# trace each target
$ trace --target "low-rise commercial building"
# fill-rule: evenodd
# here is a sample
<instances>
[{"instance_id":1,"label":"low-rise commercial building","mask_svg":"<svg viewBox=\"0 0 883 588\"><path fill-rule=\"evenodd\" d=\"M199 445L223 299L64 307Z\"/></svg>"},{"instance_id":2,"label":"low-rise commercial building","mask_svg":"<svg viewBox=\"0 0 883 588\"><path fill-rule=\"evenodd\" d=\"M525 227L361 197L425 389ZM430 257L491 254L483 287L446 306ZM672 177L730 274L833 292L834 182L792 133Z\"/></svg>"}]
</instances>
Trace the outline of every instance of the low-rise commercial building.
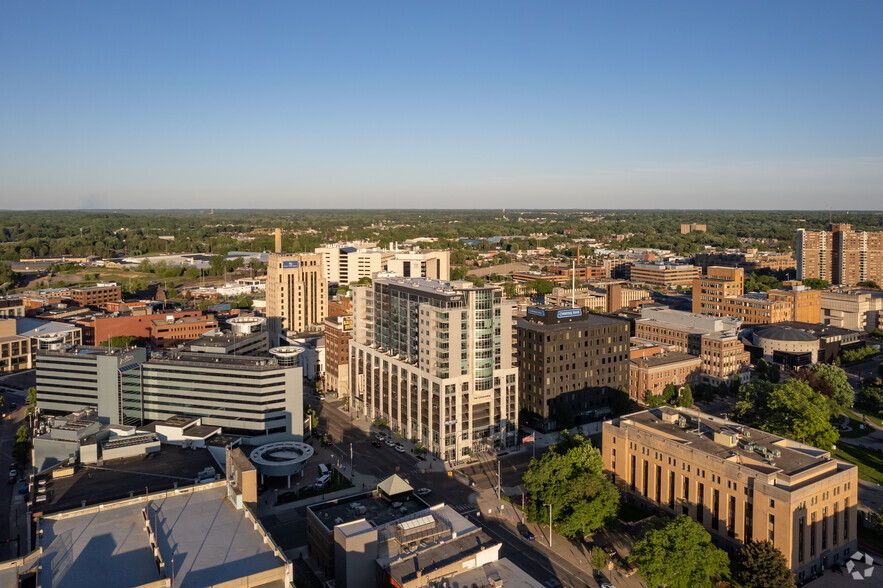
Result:
<instances>
[{"instance_id":1,"label":"low-rise commercial building","mask_svg":"<svg viewBox=\"0 0 883 588\"><path fill-rule=\"evenodd\" d=\"M82 344L92 346L101 344L114 337L133 337L146 340L150 338L153 321L161 318L167 320L171 317L176 320L188 317L196 317L202 314L200 310L166 312L161 314L152 314L152 307L144 307L143 311L129 315L111 316L91 316L76 320L75 324L83 330L83 339Z\"/></svg>"},{"instance_id":2,"label":"low-rise commercial building","mask_svg":"<svg viewBox=\"0 0 883 588\"><path fill-rule=\"evenodd\" d=\"M30 369L32 366L31 339L27 337L21 336L16 334L16 324L15 320L10 320L0 320L0 373L14 372L14 371Z\"/></svg>"},{"instance_id":3,"label":"low-rise commercial building","mask_svg":"<svg viewBox=\"0 0 883 588\"><path fill-rule=\"evenodd\" d=\"M152 320L150 326L150 346L156 350L167 350L178 346L186 342L197 339L204 334L218 328L218 320L212 315L195 315L178 318L169 315L164 318Z\"/></svg>"},{"instance_id":4,"label":"low-rise commercial building","mask_svg":"<svg viewBox=\"0 0 883 588\"><path fill-rule=\"evenodd\" d=\"M526 317L516 319L516 355L520 380L519 404L531 427L544 431L556 430L562 426L571 427L593 419L598 412L607 409L612 392L627 385L629 364L629 326L627 321L586 312L582 309L547 305L538 307L528 307Z\"/></svg>"},{"instance_id":5,"label":"low-rise commercial building","mask_svg":"<svg viewBox=\"0 0 883 588\"><path fill-rule=\"evenodd\" d=\"M109 303L121 300L122 296L122 290L120 285L115 282L109 282L107 283L99 283L94 286L71 288L70 293L70 298L79 305L85 307L103 307Z\"/></svg>"},{"instance_id":6,"label":"low-rise commercial building","mask_svg":"<svg viewBox=\"0 0 883 588\"><path fill-rule=\"evenodd\" d=\"M28 306L23 298L16 298L2 297L0 300L0 318L13 318L24 317L29 307Z\"/></svg>"},{"instance_id":7,"label":"low-rise commercial building","mask_svg":"<svg viewBox=\"0 0 883 588\"><path fill-rule=\"evenodd\" d=\"M841 289L820 291L821 320L824 324L851 330L869 332L876 328L883 328L883 291L863 289Z\"/></svg>"},{"instance_id":8,"label":"low-rise commercial building","mask_svg":"<svg viewBox=\"0 0 883 588\"><path fill-rule=\"evenodd\" d=\"M694 279L699 277L701 270L697 266L662 263L636 262L631 267L629 280L634 283L640 283L669 288L684 287L690 287Z\"/></svg>"},{"instance_id":9,"label":"low-rise commercial building","mask_svg":"<svg viewBox=\"0 0 883 588\"><path fill-rule=\"evenodd\" d=\"M828 452L690 409L665 407L635 413L603 423L602 451L605 469L629 502L675 515L686 514L702 525L712 536L715 543L733 551L750 540L769 540L781 551L799 583L849 558L857 548L858 475L856 466L837 461Z\"/></svg>"},{"instance_id":10,"label":"low-rise commercial building","mask_svg":"<svg viewBox=\"0 0 883 588\"><path fill-rule=\"evenodd\" d=\"M666 351L658 354L630 359L629 380L629 394L631 399L642 404L646 404L650 396L660 396L667 385L671 384L677 387L687 384L694 385L700 382L702 361L700 357L680 352Z\"/></svg>"}]
</instances>

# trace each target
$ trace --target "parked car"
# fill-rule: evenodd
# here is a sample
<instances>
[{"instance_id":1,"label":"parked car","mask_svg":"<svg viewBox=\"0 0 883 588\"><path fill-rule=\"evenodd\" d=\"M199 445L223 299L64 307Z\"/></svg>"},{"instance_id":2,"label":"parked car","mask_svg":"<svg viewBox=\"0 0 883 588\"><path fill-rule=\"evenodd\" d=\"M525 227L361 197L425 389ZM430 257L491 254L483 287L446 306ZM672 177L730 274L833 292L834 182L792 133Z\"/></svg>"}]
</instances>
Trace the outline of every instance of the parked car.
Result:
<instances>
[{"instance_id":1,"label":"parked car","mask_svg":"<svg viewBox=\"0 0 883 588\"><path fill-rule=\"evenodd\" d=\"M417 490L416 489L415 494L419 496L425 496L431 494L431 489L427 488L421 488Z\"/></svg>"},{"instance_id":2,"label":"parked car","mask_svg":"<svg viewBox=\"0 0 883 588\"><path fill-rule=\"evenodd\" d=\"M395 446L395 442L390 439L386 439L385 442L386 445L390 447L394 447Z\"/></svg>"},{"instance_id":3,"label":"parked car","mask_svg":"<svg viewBox=\"0 0 883 588\"><path fill-rule=\"evenodd\" d=\"M376 439L372 441L372 445L379 448L383 445L381 441Z\"/></svg>"},{"instance_id":4,"label":"parked car","mask_svg":"<svg viewBox=\"0 0 883 588\"><path fill-rule=\"evenodd\" d=\"M523 530L521 533L523 537L527 539L529 541L533 541L535 538L534 534L531 531L527 530Z\"/></svg>"},{"instance_id":5,"label":"parked car","mask_svg":"<svg viewBox=\"0 0 883 588\"><path fill-rule=\"evenodd\" d=\"M382 433L378 433L374 435L374 439L380 441L386 440L385 439L385 435L382 434Z\"/></svg>"},{"instance_id":6,"label":"parked car","mask_svg":"<svg viewBox=\"0 0 883 588\"><path fill-rule=\"evenodd\" d=\"M9 483L10 485L15 483L17 479L17 473L15 470L11 470L9 473L8 485Z\"/></svg>"}]
</instances>

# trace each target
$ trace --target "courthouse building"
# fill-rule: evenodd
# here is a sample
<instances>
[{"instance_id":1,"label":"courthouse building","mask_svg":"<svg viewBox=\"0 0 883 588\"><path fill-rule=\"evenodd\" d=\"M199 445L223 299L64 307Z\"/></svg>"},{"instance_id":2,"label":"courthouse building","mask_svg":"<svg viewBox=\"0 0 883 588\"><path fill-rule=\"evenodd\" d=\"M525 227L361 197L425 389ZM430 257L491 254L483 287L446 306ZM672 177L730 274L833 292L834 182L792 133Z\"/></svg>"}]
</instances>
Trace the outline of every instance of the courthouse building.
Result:
<instances>
[{"instance_id":1,"label":"courthouse building","mask_svg":"<svg viewBox=\"0 0 883 588\"><path fill-rule=\"evenodd\" d=\"M602 449L605 469L627 500L649 509L690 516L708 531L716 544L733 552L749 540L770 540L783 554L798 583L839 563L845 563L857 548L858 471L856 466L833 459L829 452L690 409L664 407L635 413L604 423Z\"/></svg>"}]
</instances>

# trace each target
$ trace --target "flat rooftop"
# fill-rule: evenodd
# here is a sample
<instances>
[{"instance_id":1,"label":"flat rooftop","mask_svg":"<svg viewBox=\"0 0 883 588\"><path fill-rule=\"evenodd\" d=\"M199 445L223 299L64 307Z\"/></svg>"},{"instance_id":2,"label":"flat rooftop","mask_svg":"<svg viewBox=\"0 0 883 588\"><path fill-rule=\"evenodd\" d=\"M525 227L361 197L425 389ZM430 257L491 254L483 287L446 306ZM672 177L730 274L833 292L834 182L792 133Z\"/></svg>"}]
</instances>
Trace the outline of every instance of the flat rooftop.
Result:
<instances>
[{"instance_id":1,"label":"flat rooftop","mask_svg":"<svg viewBox=\"0 0 883 588\"><path fill-rule=\"evenodd\" d=\"M765 474L780 472L785 475L791 476L813 467L832 461L828 452L807 446L800 447L795 442L786 440L779 436L693 410L679 410L669 407L647 410L621 417L618 425L612 421L619 429L637 424L642 429L663 438L690 445L693 449ZM715 432L734 436L746 432L738 444L731 447L715 441ZM745 447L747 442L769 449L779 450L781 455L767 458L757 450ZM685 428L678 425L676 418L681 415L686 416ZM697 414L701 415L701 427L697 426ZM675 418L674 422L666 422L665 417Z\"/></svg>"},{"instance_id":2,"label":"flat rooftop","mask_svg":"<svg viewBox=\"0 0 883 588\"><path fill-rule=\"evenodd\" d=\"M368 493L308 507L330 532L335 526L365 518L371 525L378 527L420 511L426 509L427 505L417 497L412 496L407 500L390 500L377 496L372 493ZM356 502L367 510L362 514L352 507Z\"/></svg>"},{"instance_id":3,"label":"flat rooftop","mask_svg":"<svg viewBox=\"0 0 883 588\"><path fill-rule=\"evenodd\" d=\"M235 509L226 498L226 487L222 485L202 486L181 494L171 493L156 499L133 501L100 509L90 508L43 518L38 523L42 533L39 542L44 551L41 560L41 580L44 585L65 588L121 585L123 577L126 585L139 585L162 580L144 526L142 509L147 506L150 519L157 532L157 542L162 560L171 568L173 555L175 586L182 588L216 585L285 566L288 562L275 554L271 546L264 542L264 534L240 511Z\"/></svg>"},{"instance_id":4,"label":"flat rooftop","mask_svg":"<svg viewBox=\"0 0 883 588\"><path fill-rule=\"evenodd\" d=\"M479 530L461 537L440 543L434 546L418 551L413 555L391 564L389 568L390 576L400 585L414 580L421 574L429 574L437 569L446 567L458 561L499 543L482 530Z\"/></svg>"},{"instance_id":5,"label":"flat rooftop","mask_svg":"<svg viewBox=\"0 0 883 588\"><path fill-rule=\"evenodd\" d=\"M697 356L675 351L665 351L663 353L647 357L633 358L630 361L637 364L641 367L652 368L691 360L695 360L701 362L701 358Z\"/></svg>"},{"instance_id":6,"label":"flat rooftop","mask_svg":"<svg viewBox=\"0 0 883 588\"><path fill-rule=\"evenodd\" d=\"M191 366L203 368L214 366L220 369L245 369L255 371L287 369L280 367L274 358L267 356L245 356L223 355L203 353L174 351L151 353L149 361L145 364L146 368L157 365L170 365Z\"/></svg>"},{"instance_id":7,"label":"flat rooftop","mask_svg":"<svg viewBox=\"0 0 883 588\"><path fill-rule=\"evenodd\" d=\"M146 490L152 493L172 489L176 483L180 487L192 485L199 476L200 472L210 467L214 468L216 474L222 473L207 449L188 449L172 445L162 445L161 451L138 456L104 461L102 466L86 465L79 467L71 477L52 478L51 471L37 479L47 479L46 489L47 501L34 506L45 513L55 512L80 507L84 501L89 505L129 497L130 492L136 495L144 494Z\"/></svg>"}]
</instances>

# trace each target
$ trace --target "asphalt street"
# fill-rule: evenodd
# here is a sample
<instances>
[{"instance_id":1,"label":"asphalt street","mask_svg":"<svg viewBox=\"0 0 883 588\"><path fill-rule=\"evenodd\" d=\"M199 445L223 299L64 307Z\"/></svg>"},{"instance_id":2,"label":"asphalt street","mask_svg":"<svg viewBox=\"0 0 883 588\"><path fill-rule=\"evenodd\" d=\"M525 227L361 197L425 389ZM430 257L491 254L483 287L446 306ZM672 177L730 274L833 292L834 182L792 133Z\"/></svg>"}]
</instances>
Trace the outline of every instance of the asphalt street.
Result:
<instances>
[{"instance_id":1,"label":"asphalt street","mask_svg":"<svg viewBox=\"0 0 883 588\"><path fill-rule=\"evenodd\" d=\"M19 495L17 491L20 485L25 484L23 472L19 469L17 482L13 484L6 483L5 477L13 460L12 451L15 440L16 431L20 425L24 423L26 418L25 394L13 393L5 390L2 394L5 403L0 413L7 413L0 423L0 465L4 478L3 482L0 486L0 561L5 561L18 556L18 542L22 543L22 550L26 549L26 536L21 536L22 532L19 525L12 523L13 517L20 518L21 512L25 508L24 497ZM10 407L12 403L16 403L19 407L13 411Z\"/></svg>"}]
</instances>

